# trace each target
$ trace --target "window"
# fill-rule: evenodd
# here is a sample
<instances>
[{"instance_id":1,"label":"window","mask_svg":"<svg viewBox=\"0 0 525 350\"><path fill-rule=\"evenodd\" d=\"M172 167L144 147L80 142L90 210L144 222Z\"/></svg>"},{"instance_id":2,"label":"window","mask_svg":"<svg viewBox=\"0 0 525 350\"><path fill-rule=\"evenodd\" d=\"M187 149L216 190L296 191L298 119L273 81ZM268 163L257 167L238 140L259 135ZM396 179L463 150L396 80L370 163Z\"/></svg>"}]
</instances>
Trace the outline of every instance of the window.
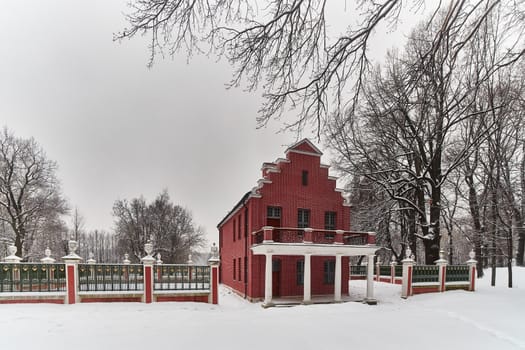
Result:
<instances>
[{"instance_id":1,"label":"window","mask_svg":"<svg viewBox=\"0 0 525 350\"><path fill-rule=\"evenodd\" d=\"M307 186L308 184L308 171L304 170L302 172L302 184L303 186Z\"/></svg>"},{"instance_id":2,"label":"window","mask_svg":"<svg viewBox=\"0 0 525 350\"><path fill-rule=\"evenodd\" d=\"M267 206L267 218L274 219L280 219L281 217L281 208L279 207L273 207L269 206L268 208Z\"/></svg>"},{"instance_id":3,"label":"window","mask_svg":"<svg viewBox=\"0 0 525 350\"><path fill-rule=\"evenodd\" d=\"M298 228L305 228L309 227L309 224L310 210L306 209L298 209Z\"/></svg>"},{"instance_id":4,"label":"window","mask_svg":"<svg viewBox=\"0 0 525 350\"><path fill-rule=\"evenodd\" d=\"M336 228L336 212L328 211L326 212L325 213L325 229L330 230L335 230Z\"/></svg>"},{"instance_id":5,"label":"window","mask_svg":"<svg viewBox=\"0 0 525 350\"><path fill-rule=\"evenodd\" d=\"M335 265L335 261L333 260L325 260L324 263L324 283L327 284L334 284Z\"/></svg>"},{"instance_id":6,"label":"window","mask_svg":"<svg viewBox=\"0 0 525 350\"><path fill-rule=\"evenodd\" d=\"M238 280L241 281L242 281L242 273L241 273L242 271L241 258L238 258Z\"/></svg>"},{"instance_id":7,"label":"window","mask_svg":"<svg viewBox=\"0 0 525 350\"><path fill-rule=\"evenodd\" d=\"M236 259L233 259L233 280L236 280Z\"/></svg>"},{"instance_id":8,"label":"window","mask_svg":"<svg viewBox=\"0 0 525 350\"><path fill-rule=\"evenodd\" d=\"M238 240L241 240L241 215L239 215L238 222L238 226L237 230L238 234Z\"/></svg>"},{"instance_id":9,"label":"window","mask_svg":"<svg viewBox=\"0 0 525 350\"><path fill-rule=\"evenodd\" d=\"M298 260L296 264L296 284L299 285L303 285L304 283L304 260Z\"/></svg>"},{"instance_id":10,"label":"window","mask_svg":"<svg viewBox=\"0 0 525 350\"><path fill-rule=\"evenodd\" d=\"M233 240L235 243L236 239L236 219L233 219Z\"/></svg>"},{"instance_id":11,"label":"window","mask_svg":"<svg viewBox=\"0 0 525 350\"><path fill-rule=\"evenodd\" d=\"M246 257L244 257L244 281L247 282L248 276L248 258Z\"/></svg>"}]
</instances>

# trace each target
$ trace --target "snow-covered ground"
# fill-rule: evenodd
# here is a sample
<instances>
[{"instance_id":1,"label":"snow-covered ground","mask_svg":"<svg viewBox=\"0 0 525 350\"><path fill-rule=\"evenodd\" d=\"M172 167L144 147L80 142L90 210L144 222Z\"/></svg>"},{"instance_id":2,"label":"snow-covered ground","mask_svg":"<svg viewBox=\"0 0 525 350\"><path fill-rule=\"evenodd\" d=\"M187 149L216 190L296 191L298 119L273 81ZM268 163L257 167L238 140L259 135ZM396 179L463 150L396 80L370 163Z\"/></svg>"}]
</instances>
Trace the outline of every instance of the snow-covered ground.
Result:
<instances>
[{"instance_id":1,"label":"snow-covered ground","mask_svg":"<svg viewBox=\"0 0 525 350\"><path fill-rule=\"evenodd\" d=\"M400 298L400 287L381 283L375 283L375 293L380 303L374 307L354 302L340 304L299 306L264 309L258 304L248 303L222 289L218 306L195 303L159 303L155 304L123 303L60 305L0 305L0 349L91 349L261 349L425 349L468 349L483 350L525 349L525 268L515 268L515 289L506 288L506 270L498 269L498 287L489 287L489 279L478 280L478 290L474 293L459 291L415 296L406 300ZM352 293L364 293L365 287L363 281L351 281Z\"/></svg>"}]
</instances>

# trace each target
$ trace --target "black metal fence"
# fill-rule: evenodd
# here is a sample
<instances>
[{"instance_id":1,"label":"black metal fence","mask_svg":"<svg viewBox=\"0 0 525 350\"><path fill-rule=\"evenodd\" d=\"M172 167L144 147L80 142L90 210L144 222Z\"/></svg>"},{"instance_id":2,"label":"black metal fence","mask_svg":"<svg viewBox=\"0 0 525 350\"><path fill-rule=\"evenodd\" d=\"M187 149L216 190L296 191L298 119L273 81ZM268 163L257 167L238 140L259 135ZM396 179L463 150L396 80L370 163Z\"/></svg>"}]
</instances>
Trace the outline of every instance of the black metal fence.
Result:
<instances>
[{"instance_id":1,"label":"black metal fence","mask_svg":"<svg viewBox=\"0 0 525 350\"><path fill-rule=\"evenodd\" d=\"M367 266L365 265L354 265L350 266L350 275L359 276L366 276L367 274Z\"/></svg>"},{"instance_id":2,"label":"black metal fence","mask_svg":"<svg viewBox=\"0 0 525 350\"><path fill-rule=\"evenodd\" d=\"M396 265L395 268L395 277L402 277L403 275L403 266L401 265Z\"/></svg>"},{"instance_id":3,"label":"black metal fence","mask_svg":"<svg viewBox=\"0 0 525 350\"><path fill-rule=\"evenodd\" d=\"M413 269L412 282L414 283L439 282L439 266L429 265L414 265Z\"/></svg>"},{"instance_id":4,"label":"black metal fence","mask_svg":"<svg viewBox=\"0 0 525 350\"><path fill-rule=\"evenodd\" d=\"M185 265L167 264L165 265L157 265L153 267L154 275L154 290L176 291L181 290L210 290L210 266Z\"/></svg>"},{"instance_id":5,"label":"black metal fence","mask_svg":"<svg viewBox=\"0 0 525 350\"><path fill-rule=\"evenodd\" d=\"M143 291L143 265L137 264L78 264L79 292L88 291Z\"/></svg>"},{"instance_id":6,"label":"black metal fence","mask_svg":"<svg viewBox=\"0 0 525 350\"><path fill-rule=\"evenodd\" d=\"M445 278L446 282L464 282L468 283L470 278L469 273L470 270L468 266L462 265L450 265L446 267L446 274Z\"/></svg>"},{"instance_id":7,"label":"black metal fence","mask_svg":"<svg viewBox=\"0 0 525 350\"><path fill-rule=\"evenodd\" d=\"M385 265L381 265L380 267L380 271L379 271L381 276L391 276L391 266Z\"/></svg>"},{"instance_id":8,"label":"black metal fence","mask_svg":"<svg viewBox=\"0 0 525 350\"><path fill-rule=\"evenodd\" d=\"M46 264L40 263L0 263L0 293L5 292L62 292L66 290L65 264L61 263Z\"/></svg>"}]
</instances>

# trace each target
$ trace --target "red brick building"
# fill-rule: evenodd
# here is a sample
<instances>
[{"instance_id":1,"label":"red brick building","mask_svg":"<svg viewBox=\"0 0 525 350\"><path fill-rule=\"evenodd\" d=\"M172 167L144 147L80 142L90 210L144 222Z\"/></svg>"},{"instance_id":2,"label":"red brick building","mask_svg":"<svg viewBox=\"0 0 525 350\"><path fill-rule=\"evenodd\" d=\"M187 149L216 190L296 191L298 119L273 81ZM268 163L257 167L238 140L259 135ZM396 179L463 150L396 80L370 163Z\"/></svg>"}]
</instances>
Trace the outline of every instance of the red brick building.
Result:
<instances>
[{"instance_id":1,"label":"red brick building","mask_svg":"<svg viewBox=\"0 0 525 350\"><path fill-rule=\"evenodd\" d=\"M304 304L312 301L312 295L333 295L336 301L341 300L341 294L348 292L349 256L366 255L373 256L376 250L374 233L349 232L351 220L350 204L345 201L340 190L336 188L336 178L328 175L329 166L321 163L321 151L305 138L285 151L286 158L278 158L275 162L262 164L262 176L257 185L241 199L218 225L221 257L220 282L228 286L241 295L251 300L264 300L266 305L272 305L272 297L302 296Z\"/></svg>"}]
</instances>

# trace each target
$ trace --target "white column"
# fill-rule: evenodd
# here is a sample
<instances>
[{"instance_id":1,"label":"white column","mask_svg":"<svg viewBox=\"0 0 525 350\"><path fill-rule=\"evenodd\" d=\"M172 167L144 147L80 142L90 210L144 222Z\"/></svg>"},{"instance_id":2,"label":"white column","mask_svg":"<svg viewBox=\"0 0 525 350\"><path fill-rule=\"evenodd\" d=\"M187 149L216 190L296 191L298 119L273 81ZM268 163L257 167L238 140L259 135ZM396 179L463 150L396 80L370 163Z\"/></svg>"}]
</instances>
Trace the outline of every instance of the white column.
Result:
<instances>
[{"instance_id":1,"label":"white column","mask_svg":"<svg viewBox=\"0 0 525 350\"><path fill-rule=\"evenodd\" d=\"M303 304L307 304L311 303L311 254L305 254L304 257L304 272L303 285L304 293Z\"/></svg>"},{"instance_id":2,"label":"white column","mask_svg":"<svg viewBox=\"0 0 525 350\"><path fill-rule=\"evenodd\" d=\"M377 302L374 298L373 288L374 284L374 279L373 281L374 275L374 255L368 255L367 270L367 286L366 297L365 302L369 304L376 304Z\"/></svg>"},{"instance_id":3,"label":"white column","mask_svg":"<svg viewBox=\"0 0 525 350\"><path fill-rule=\"evenodd\" d=\"M264 255L266 260L265 269L265 297L264 301L263 306L266 307L272 306L272 256L271 252Z\"/></svg>"},{"instance_id":4,"label":"white column","mask_svg":"<svg viewBox=\"0 0 525 350\"><path fill-rule=\"evenodd\" d=\"M342 256L338 254L337 256L336 254L335 266L334 287L334 300L337 302L341 301L341 283L342 277L341 260Z\"/></svg>"}]
</instances>

